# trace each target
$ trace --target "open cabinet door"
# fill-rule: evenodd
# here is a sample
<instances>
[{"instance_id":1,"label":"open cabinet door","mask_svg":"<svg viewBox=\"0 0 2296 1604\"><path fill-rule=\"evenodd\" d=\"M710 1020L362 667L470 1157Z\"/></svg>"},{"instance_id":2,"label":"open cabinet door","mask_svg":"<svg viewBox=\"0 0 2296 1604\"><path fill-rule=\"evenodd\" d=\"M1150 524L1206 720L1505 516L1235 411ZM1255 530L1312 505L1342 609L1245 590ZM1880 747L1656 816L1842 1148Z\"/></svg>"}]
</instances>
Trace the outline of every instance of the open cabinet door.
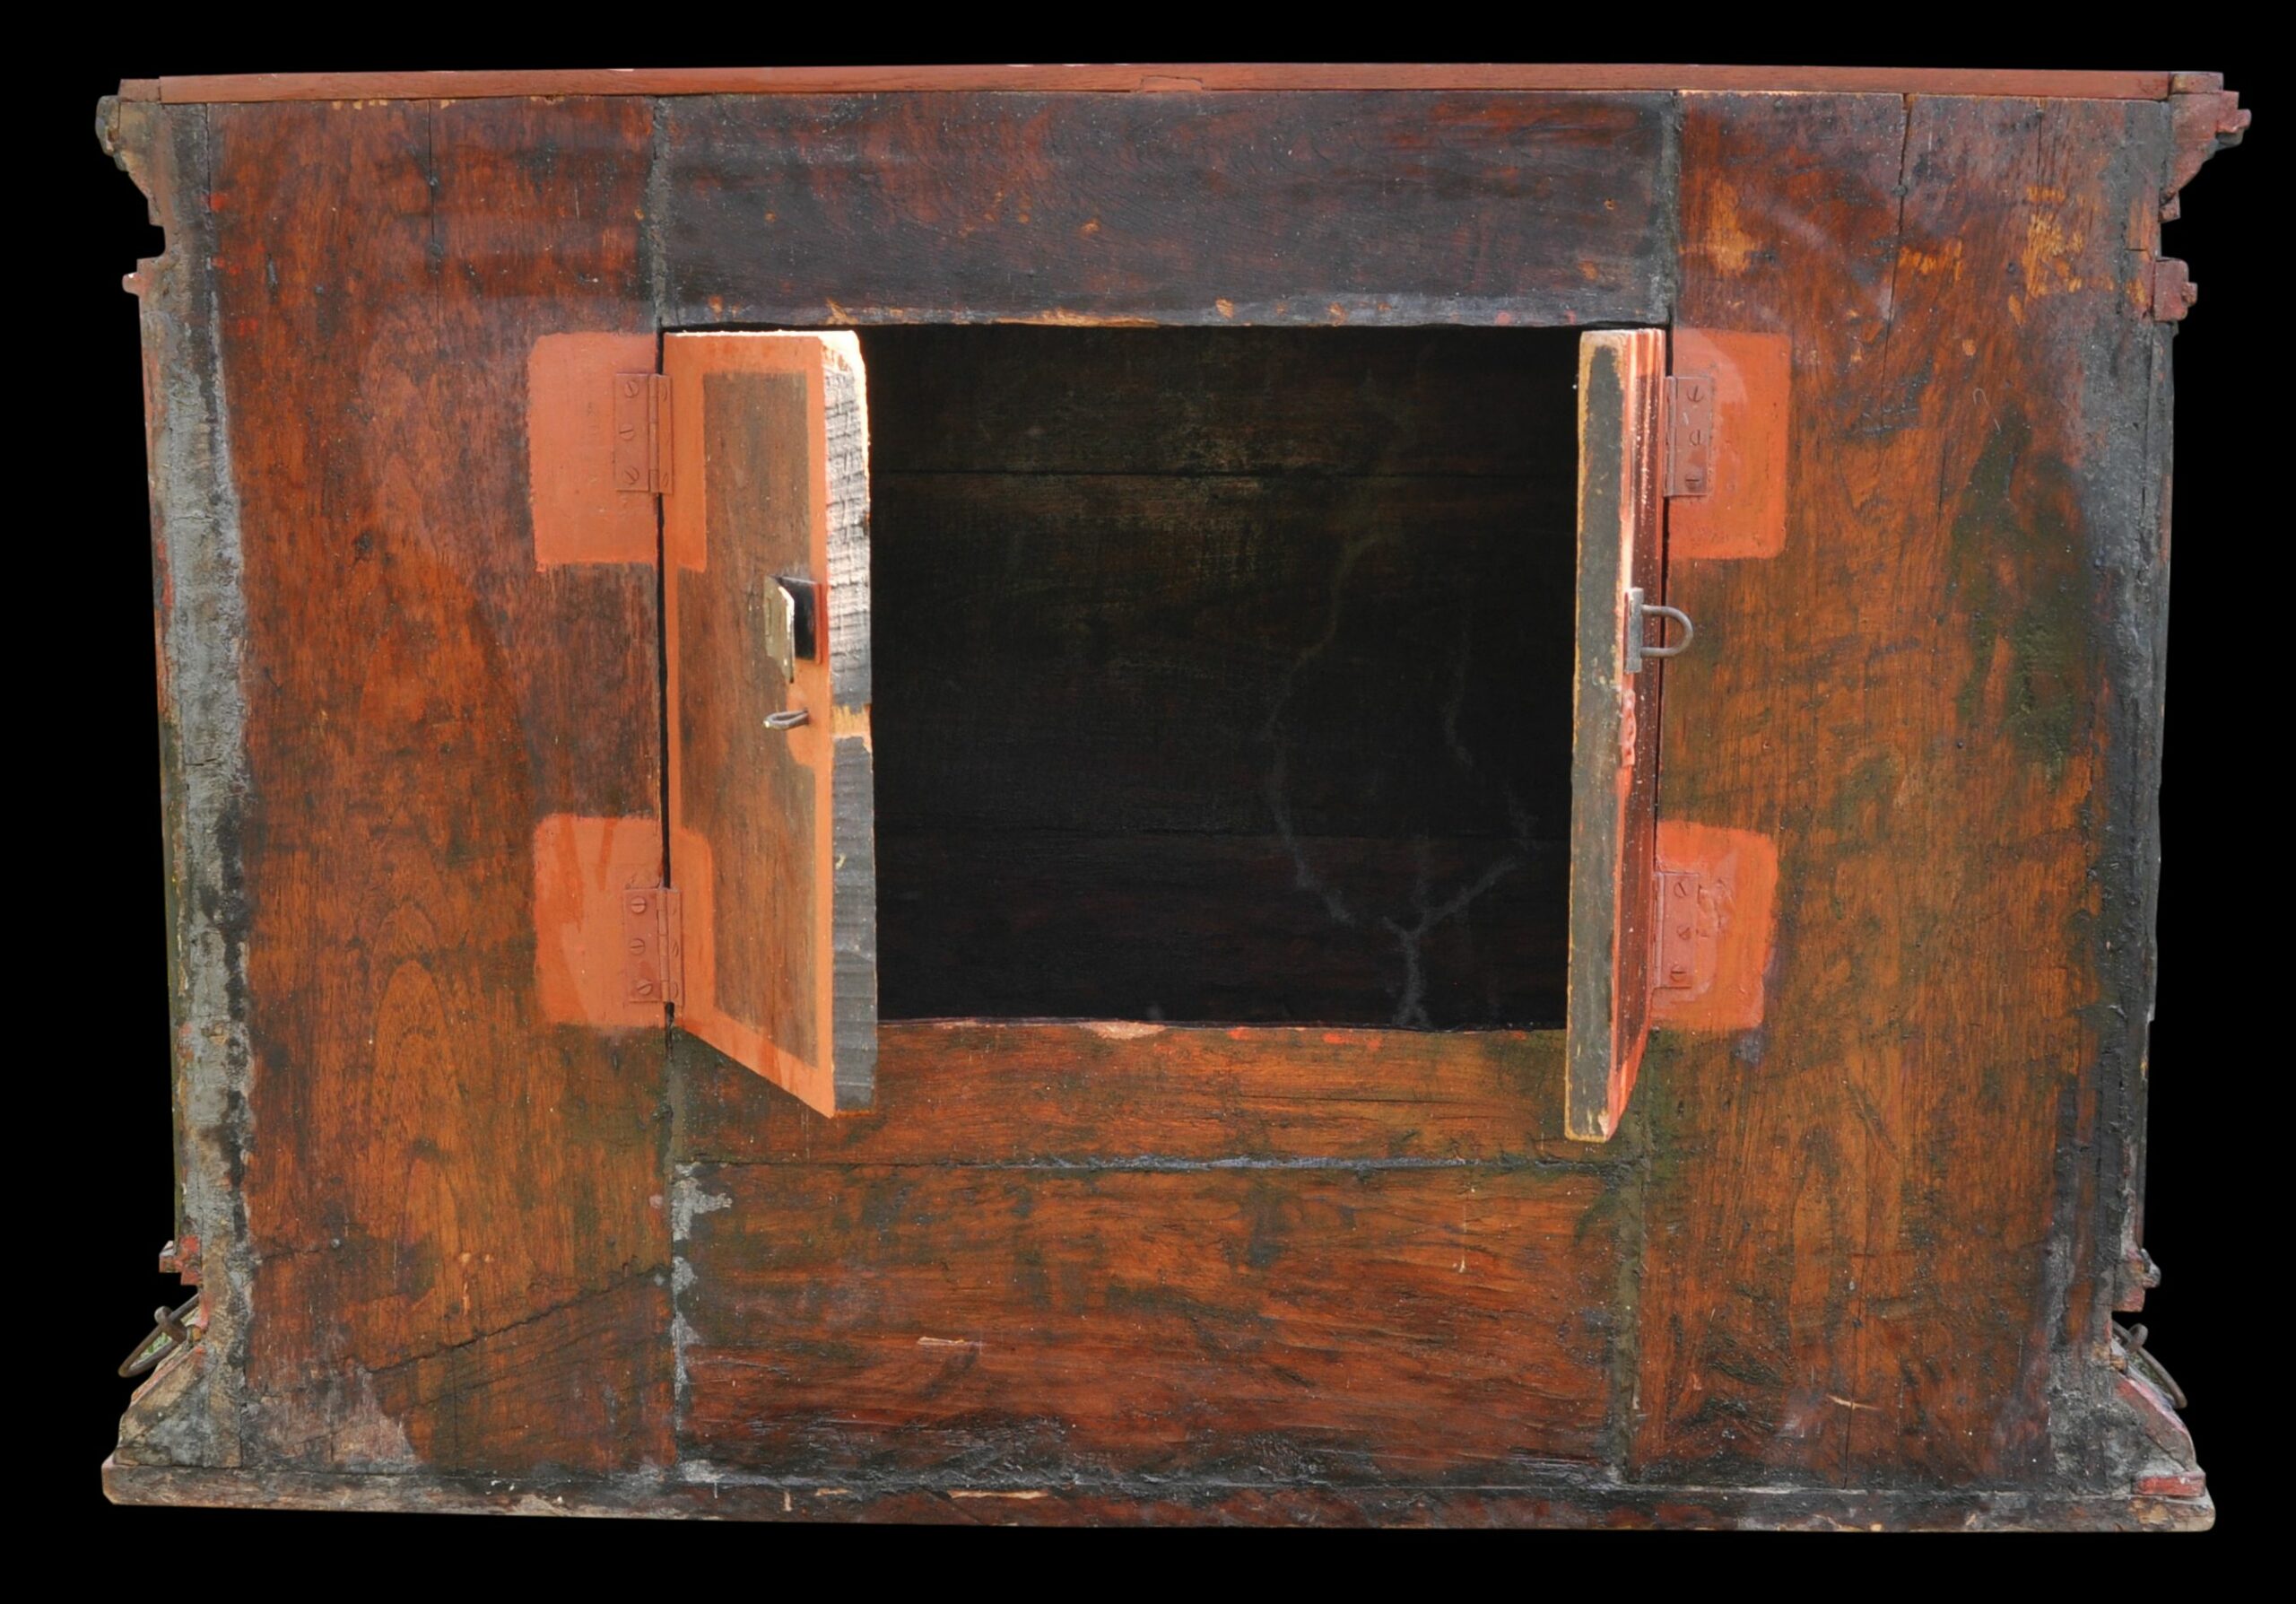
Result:
<instances>
[{"instance_id":1,"label":"open cabinet door","mask_svg":"<svg viewBox=\"0 0 2296 1604\"><path fill-rule=\"evenodd\" d=\"M664 508L671 883L683 894L684 988L675 1023L825 1113L867 1107L873 1099L877 1027L865 394L858 343L848 334L668 335L663 346L672 458Z\"/></svg>"},{"instance_id":2,"label":"open cabinet door","mask_svg":"<svg viewBox=\"0 0 2296 1604\"><path fill-rule=\"evenodd\" d=\"M1652 908L1655 886L1658 664L1639 649L1644 621L1637 602L1662 602L1664 504L1659 477L1665 348L1663 330L1591 331L1581 338L1579 376L1578 537L1566 1062L1566 1131L1576 1140L1605 1141L1615 1132L1630 1098L1648 1033Z\"/></svg>"}]
</instances>

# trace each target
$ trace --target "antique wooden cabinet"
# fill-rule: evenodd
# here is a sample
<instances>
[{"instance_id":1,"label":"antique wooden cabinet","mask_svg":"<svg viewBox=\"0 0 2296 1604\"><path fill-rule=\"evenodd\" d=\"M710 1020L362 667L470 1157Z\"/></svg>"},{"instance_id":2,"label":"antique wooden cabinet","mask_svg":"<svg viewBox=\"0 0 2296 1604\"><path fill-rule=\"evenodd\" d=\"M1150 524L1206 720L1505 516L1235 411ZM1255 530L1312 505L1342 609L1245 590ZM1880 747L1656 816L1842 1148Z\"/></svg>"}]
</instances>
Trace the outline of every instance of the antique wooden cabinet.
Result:
<instances>
[{"instance_id":1,"label":"antique wooden cabinet","mask_svg":"<svg viewBox=\"0 0 2296 1604\"><path fill-rule=\"evenodd\" d=\"M100 109L100 136L148 196L167 248L140 267L165 747L180 1203L172 1260L196 1291L125 1418L107 1486L122 1501L900 1520L2200 1526L2212 1509L2161 1372L2116 1321L2153 1279L2139 1234L2168 531L2170 334L2194 292L2157 242L2179 187L2246 119L2210 74L1661 68L1169 66L257 76L129 83Z\"/></svg>"}]
</instances>

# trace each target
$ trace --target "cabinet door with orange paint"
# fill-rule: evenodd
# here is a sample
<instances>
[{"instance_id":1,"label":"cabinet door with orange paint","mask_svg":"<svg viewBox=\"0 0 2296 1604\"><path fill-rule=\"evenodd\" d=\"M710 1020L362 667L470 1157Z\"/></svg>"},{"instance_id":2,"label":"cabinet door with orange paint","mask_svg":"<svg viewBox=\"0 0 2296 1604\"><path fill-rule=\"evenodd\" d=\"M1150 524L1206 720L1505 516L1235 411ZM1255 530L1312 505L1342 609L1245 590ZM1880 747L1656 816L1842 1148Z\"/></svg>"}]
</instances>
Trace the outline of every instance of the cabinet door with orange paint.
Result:
<instances>
[{"instance_id":1,"label":"cabinet door with orange paint","mask_svg":"<svg viewBox=\"0 0 2296 1604\"><path fill-rule=\"evenodd\" d=\"M669 385L671 475L663 500L670 872L683 894L684 992L677 1024L825 1113L868 1107L874 1093L876 971L865 388L858 343L850 334L715 333L665 336L662 365Z\"/></svg>"}]
</instances>

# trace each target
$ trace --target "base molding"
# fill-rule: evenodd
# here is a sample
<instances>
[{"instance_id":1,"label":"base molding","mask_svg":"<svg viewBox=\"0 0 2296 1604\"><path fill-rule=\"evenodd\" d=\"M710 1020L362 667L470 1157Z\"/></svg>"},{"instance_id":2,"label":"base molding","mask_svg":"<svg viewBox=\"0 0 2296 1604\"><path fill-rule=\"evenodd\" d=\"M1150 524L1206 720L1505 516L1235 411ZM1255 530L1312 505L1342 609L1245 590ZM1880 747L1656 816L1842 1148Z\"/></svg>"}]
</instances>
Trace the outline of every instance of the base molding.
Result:
<instances>
[{"instance_id":1,"label":"base molding","mask_svg":"<svg viewBox=\"0 0 2296 1604\"><path fill-rule=\"evenodd\" d=\"M1929 1491L1564 1482L1521 1486L1296 1486L1213 1483L1108 1482L1007 1487L883 1481L867 1486L694 1471L569 1478L215 1469L125 1464L109 1458L101 1468L107 1496L120 1504L492 1514L980 1525L1234 1525L1859 1530L2205 1530L2214 1521L2210 1497L2086 1496L2006 1490Z\"/></svg>"}]
</instances>

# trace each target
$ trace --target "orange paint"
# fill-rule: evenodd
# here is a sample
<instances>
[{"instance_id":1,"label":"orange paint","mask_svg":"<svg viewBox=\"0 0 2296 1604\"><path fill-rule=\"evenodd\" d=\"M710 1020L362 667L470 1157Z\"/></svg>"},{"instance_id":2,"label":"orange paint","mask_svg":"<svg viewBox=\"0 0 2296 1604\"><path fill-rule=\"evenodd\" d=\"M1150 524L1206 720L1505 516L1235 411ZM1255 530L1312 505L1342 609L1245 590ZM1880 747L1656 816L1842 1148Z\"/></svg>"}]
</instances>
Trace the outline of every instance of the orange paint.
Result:
<instances>
[{"instance_id":1,"label":"orange paint","mask_svg":"<svg viewBox=\"0 0 2296 1604\"><path fill-rule=\"evenodd\" d=\"M544 817L533 837L536 983L541 1016L552 1023L608 1027L661 1028L665 1018L662 1006L627 1001L622 963L621 890L661 882L661 828L654 818L603 818L559 814Z\"/></svg>"},{"instance_id":2,"label":"orange paint","mask_svg":"<svg viewBox=\"0 0 2296 1604\"><path fill-rule=\"evenodd\" d=\"M569 332L537 338L528 357L526 414L530 505L536 566L541 569L580 563L653 563L657 557L657 510L653 495L622 491L613 482L613 379L618 372L653 371L657 359L654 336Z\"/></svg>"},{"instance_id":3,"label":"orange paint","mask_svg":"<svg viewBox=\"0 0 2296 1604\"><path fill-rule=\"evenodd\" d=\"M758 832L794 832L813 878L808 952L772 952L765 961L806 972L810 1030L777 1032L773 1017L744 1018L726 998L753 992L721 983L719 930L724 919L766 920L765 908L719 908L715 843L695 825L686 782L684 725L675 716L669 721L670 864L684 902L684 992L677 1024L823 1113L839 1113L831 1053L836 1036L836 964L833 946L835 752L839 739L868 737L867 709L835 706L829 667L839 617L831 597L830 530L832 515L826 369L832 362L860 371L858 343L850 334L683 334L668 336L663 351L673 413L671 492L663 498L663 545L671 580L665 589L667 698L674 710L711 693L711 685L685 684L688 596L684 574L709 574L706 376L722 373L795 373L805 379L807 446L804 460L776 465L775 474L805 475L810 571L820 581L822 649L815 657L797 658L784 705L810 713L809 721L782 733L790 758L813 774L811 817L776 817L762 795L744 798ZM778 673L761 662L709 664L713 672ZM783 1043L807 1036L817 1045L810 1057ZM714 584L733 570L722 560Z\"/></svg>"},{"instance_id":4,"label":"orange paint","mask_svg":"<svg viewBox=\"0 0 2296 1604\"><path fill-rule=\"evenodd\" d=\"M1668 561L1770 558L1783 551L1786 532L1792 346L1787 336L1678 327L1673 331L1671 371L1677 375L1708 373L1715 382L1715 436L1710 462L1713 488L1706 496L1674 496L1666 502Z\"/></svg>"},{"instance_id":5,"label":"orange paint","mask_svg":"<svg viewBox=\"0 0 2296 1604\"><path fill-rule=\"evenodd\" d=\"M1696 917L1712 939L1699 942L1697 965L1688 988L1657 987L1650 992L1653 1025L1674 1030L1739 1032L1761 1026L1764 1016L1766 981L1774 943L1778 860L1774 840L1759 833L1661 819L1658 824L1657 853L1660 872L1681 871L1697 874L1702 884Z\"/></svg>"}]
</instances>

